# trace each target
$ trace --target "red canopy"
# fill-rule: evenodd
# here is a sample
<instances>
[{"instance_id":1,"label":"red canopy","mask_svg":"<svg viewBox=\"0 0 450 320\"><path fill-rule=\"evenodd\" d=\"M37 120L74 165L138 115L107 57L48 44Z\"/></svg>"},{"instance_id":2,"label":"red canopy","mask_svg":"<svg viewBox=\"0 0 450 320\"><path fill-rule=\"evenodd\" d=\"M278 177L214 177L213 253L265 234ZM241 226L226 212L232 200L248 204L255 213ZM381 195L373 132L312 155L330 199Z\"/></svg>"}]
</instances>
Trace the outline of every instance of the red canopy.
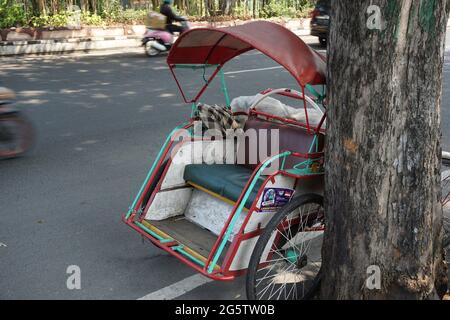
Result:
<instances>
[{"instance_id":1,"label":"red canopy","mask_svg":"<svg viewBox=\"0 0 450 320\"><path fill-rule=\"evenodd\" d=\"M324 57L308 46L296 35L287 29L277 24L263 21L257 21L238 26L222 28L205 28L193 29L181 35L171 50L167 60L169 65L180 64L215 64L222 65L233 58L248 51L255 49L263 53L281 65L293 75L300 85L304 86L308 84L314 85L326 83L326 65Z\"/></svg>"}]
</instances>

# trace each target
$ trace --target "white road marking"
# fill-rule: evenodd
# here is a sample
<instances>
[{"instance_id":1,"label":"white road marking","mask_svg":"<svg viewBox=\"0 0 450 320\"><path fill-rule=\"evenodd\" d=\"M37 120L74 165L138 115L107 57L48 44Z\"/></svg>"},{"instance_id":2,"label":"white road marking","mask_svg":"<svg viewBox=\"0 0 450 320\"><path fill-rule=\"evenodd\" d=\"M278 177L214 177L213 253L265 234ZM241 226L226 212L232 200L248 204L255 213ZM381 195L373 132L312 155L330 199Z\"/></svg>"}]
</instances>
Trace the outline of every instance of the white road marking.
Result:
<instances>
[{"instance_id":1,"label":"white road marking","mask_svg":"<svg viewBox=\"0 0 450 320\"><path fill-rule=\"evenodd\" d=\"M264 71L277 69L281 69L284 67L280 66L276 66L274 67L263 68L253 69L244 70L234 71L226 72L223 74L227 75L236 74L252 72Z\"/></svg>"},{"instance_id":2,"label":"white road marking","mask_svg":"<svg viewBox=\"0 0 450 320\"><path fill-rule=\"evenodd\" d=\"M172 284L168 286L138 299L139 300L172 300L190 291L207 283L212 282L212 280L203 276L199 274L197 274L190 277L184 279L178 282Z\"/></svg>"}]
</instances>

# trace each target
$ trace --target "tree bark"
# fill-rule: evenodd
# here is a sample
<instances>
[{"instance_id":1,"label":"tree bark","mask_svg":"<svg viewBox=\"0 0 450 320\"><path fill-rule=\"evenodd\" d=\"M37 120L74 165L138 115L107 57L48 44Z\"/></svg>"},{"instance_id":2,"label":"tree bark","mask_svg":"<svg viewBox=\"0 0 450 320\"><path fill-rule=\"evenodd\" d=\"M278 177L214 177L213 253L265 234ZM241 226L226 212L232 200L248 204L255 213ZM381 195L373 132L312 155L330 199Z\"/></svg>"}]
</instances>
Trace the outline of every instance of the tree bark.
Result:
<instances>
[{"instance_id":1,"label":"tree bark","mask_svg":"<svg viewBox=\"0 0 450 320\"><path fill-rule=\"evenodd\" d=\"M45 2L45 0L37 0L39 14L44 15L48 14L47 13Z\"/></svg>"},{"instance_id":2,"label":"tree bark","mask_svg":"<svg viewBox=\"0 0 450 320\"><path fill-rule=\"evenodd\" d=\"M80 7L82 8L80 8L83 12L87 12L88 10L88 5L87 7L88 2L87 1L89 0L80 0Z\"/></svg>"},{"instance_id":3,"label":"tree bark","mask_svg":"<svg viewBox=\"0 0 450 320\"><path fill-rule=\"evenodd\" d=\"M440 202L440 166L441 162L440 129L440 114L444 44L449 5L446 0L366 0L352 1L332 0L328 63L328 119L326 157L326 193L327 230L324 241L323 255L321 297L331 299L436 299L438 290L445 282L442 242L442 208ZM366 11L371 4L380 7L381 30L368 28L367 21L374 15ZM369 266L377 266L381 272L381 288L376 290L367 285L367 280L373 273Z\"/></svg>"},{"instance_id":4,"label":"tree bark","mask_svg":"<svg viewBox=\"0 0 450 320\"><path fill-rule=\"evenodd\" d=\"M157 0L152 0L152 10L154 10L154 11L158 8L159 4L159 1Z\"/></svg>"},{"instance_id":5,"label":"tree bark","mask_svg":"<svg viewBox=\"0 0 450 320\"><path fill-rule=\"evenodd\" d=\"M205 11L209 16L213 16L215 15L215 11L214 2L210 0L204 0L205 10Z\"/></svg>"},{"instance_id":6,"label":"tree bark","mask_svg":"<svg viewBox=\"0 0 450 320\"><path fill-rule=\"evenodd\" d=\"M220 9L222 14L225 15L231 15L233 7L235 1L233 0L220 0L219 3Z\"/></svg>"}]
</instances>

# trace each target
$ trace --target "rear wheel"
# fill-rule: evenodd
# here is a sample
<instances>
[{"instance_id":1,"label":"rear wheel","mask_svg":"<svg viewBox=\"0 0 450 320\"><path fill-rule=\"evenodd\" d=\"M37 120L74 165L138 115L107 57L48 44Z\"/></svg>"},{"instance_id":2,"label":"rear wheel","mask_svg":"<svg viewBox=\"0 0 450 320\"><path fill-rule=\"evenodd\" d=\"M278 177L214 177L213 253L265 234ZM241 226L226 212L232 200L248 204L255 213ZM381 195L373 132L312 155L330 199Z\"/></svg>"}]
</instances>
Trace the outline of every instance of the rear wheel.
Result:
<instances>
[{"instance_id":1,"label":"rear wheel","mask_svg":"<svg viewBox=\"0 0 450 320\"><path fill-rule=\"evenodd\" d=\"M258 240L250 261L247 275L246 288L248 300L301 300L313 298L320 284L321 257L323 235L325 227L324 221L323 196L310 194L298 197L294 199L273 217Z\"/></svg>"},{"instance_id":2,"label":"rear wheel","mask_svg":"<svg viewBox=\"0 0 450 320\"><path fill-rule=\"evenodd\" d=\"M13 114L0 115L0 159L4 159L13 158L21 156L28 151L32 144L33 138L33 128L30 122L21 113L11 113Z\"/></svg>"},{"instance_id":3,"label":"rear wheel","mask_svg":"<svg viewBox=\"0 0 450 320\"><path fill-rule=\"evenodd\" d=\"M152 57L158 56L157 55L161 52L152 46L153 42L154 41L149 41L145 43L145 51L147 55L147 56Z\"/></svg>"}]
</instances>

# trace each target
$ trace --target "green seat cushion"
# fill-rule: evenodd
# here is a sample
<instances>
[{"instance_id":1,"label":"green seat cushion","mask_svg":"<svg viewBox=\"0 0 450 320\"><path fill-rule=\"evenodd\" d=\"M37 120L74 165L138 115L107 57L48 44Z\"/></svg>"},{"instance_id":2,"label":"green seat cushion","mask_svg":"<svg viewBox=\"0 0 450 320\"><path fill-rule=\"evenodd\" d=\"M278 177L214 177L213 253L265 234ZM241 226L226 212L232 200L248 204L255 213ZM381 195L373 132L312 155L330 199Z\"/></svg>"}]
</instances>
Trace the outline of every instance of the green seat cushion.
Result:
<instances>
[{"instance_id":1,"label":"green seat cushion","mask_svg":"<svg viewBox=\"0 0 450 320\"><path fill-rule=\"evenodd\" d=\"M208 190L214 193L232 201L237 202L245 186L251 177L253 170L239 165L225 165L215 164L211 165L203 164L194 164L192 165L187 165L184 174L184 180L192 183ZM256 197L259 190L264 183L264 179L260 177L257 182L245 204L245 208L249 209Z\"/></svg>"}]
</instances>

